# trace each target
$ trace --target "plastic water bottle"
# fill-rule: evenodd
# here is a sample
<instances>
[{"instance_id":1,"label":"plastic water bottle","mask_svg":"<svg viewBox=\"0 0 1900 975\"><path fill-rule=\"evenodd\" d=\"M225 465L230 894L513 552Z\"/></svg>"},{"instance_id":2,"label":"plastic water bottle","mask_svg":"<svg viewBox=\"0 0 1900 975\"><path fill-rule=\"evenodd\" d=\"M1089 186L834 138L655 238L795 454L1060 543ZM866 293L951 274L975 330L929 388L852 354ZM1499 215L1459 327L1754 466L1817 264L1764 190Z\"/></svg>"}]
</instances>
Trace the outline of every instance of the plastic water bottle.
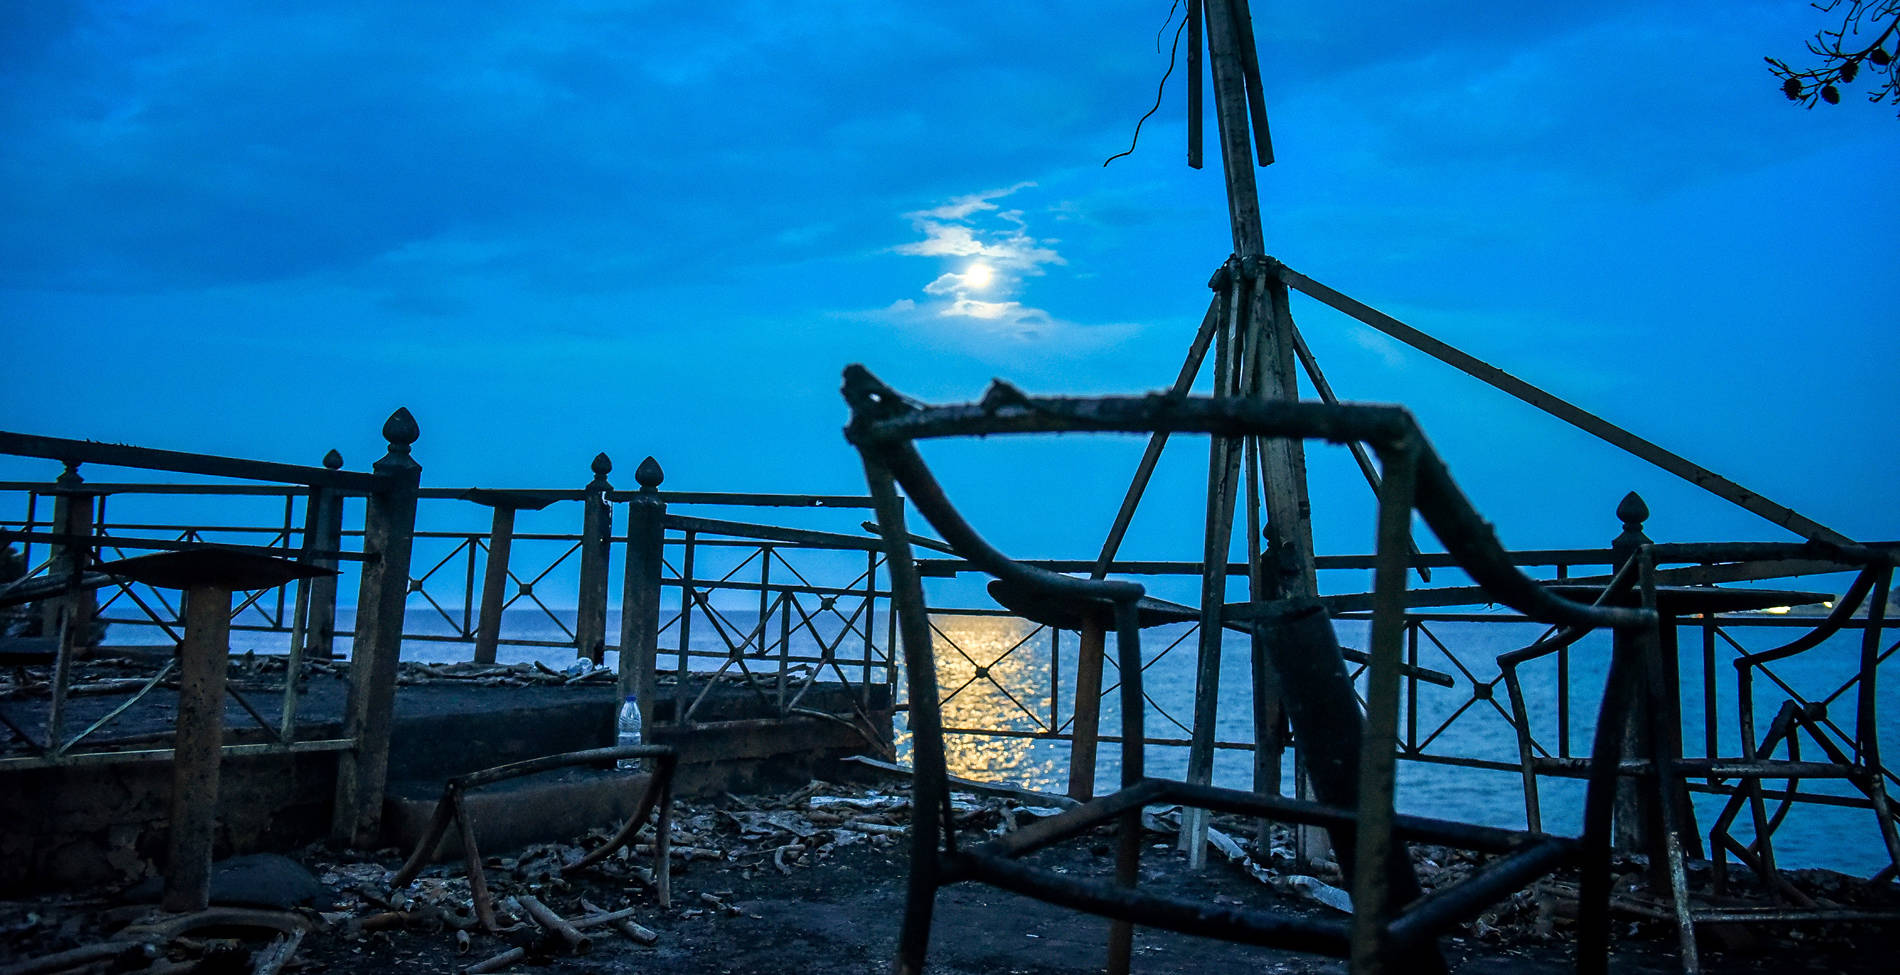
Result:
<instances>
[{"instance_id":1,"label":"plastic water bottle","mask_svg":"<svg viewBox=\"0 0 1900 975\"><path fill-rule=\"evenodd\" d=\"M642 736L641 716L635 695L629 694L625 698L618 714L617 725L617 746L639 745L643 743ZM636 758L623 758L617 761L616 766L619 770L638 771L642 762Z\"/></svg>"}]
</instances>

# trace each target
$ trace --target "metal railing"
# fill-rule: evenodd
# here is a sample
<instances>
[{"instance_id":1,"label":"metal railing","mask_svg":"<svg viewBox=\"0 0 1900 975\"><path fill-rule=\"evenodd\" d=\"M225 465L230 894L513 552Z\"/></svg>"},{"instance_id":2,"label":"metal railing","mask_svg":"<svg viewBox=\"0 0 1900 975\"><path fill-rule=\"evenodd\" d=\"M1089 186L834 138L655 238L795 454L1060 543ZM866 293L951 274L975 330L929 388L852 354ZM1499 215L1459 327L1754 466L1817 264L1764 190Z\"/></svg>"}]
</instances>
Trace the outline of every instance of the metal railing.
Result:
<instances>
[{"instance_id":1,"label":"metal railing","mask_svg":"<svg viewBox=\"0 0 1900 975\"><path fill-rule=\"evenodd\" d=\"M338 809L356 809L356 822L338 826L364 836L378 807L399 656L493 663L502 650L538 662L564 647L595 664L626 646L634 651L619 669L622 693L639 692L650 723L706 723L732 710L713 707L734 688L747 699L747 717L820 714L876 729L873 710L888 710L895 675L889 650L888 581L873 537L711 518L678 512L803 509L859 518L869 501L853 496L658 491L664 473L650 458L639 468L639 490L615 490L605 454L593 459L591 480L579 489L509 491L419 487L420 468L407 456L415 426L403 412L385 428L391 451L370 474L343 471L335 451L317 468L0 433L0 454L65 462L57 481L0 481L0 540L17 546L26 577L0 583L0 596L33 594L36 619L10 618L64 637L66 646L36 656L17 647L49 648L47 639L11 640L7 660L39 664L0 701L0 768L169 758L170 750L119 741L93 747L140 716L175 676L174 652L186 641L184 602L173 592L99 570L138 553L205 549L261 555L337 569L344 573L238 593L231 603L228 629L274 673L264 692L283 696L277 709L253 703L259 679L226 692L259 727L234 726L224 753L326 749L346 753ZM82 707L89 725L76 735L70 673L87 647L103 644L118 649L152 648L146 673L85 688L120 695L106 707ZM340 734L311 740L310 721L298 722L299 674L347 653L350 678ZM135 476L123 481L87 481L79 471L102 466L126 468ZM154 472L200 476L195 483L146 483ZM651 713L664 674L672 710ZM358 587L355 608L337 598L339 585Z\"/></svg>"},{"instance_id":2,"label":"metal railing","mask_svg":"<svg viewBox=\"0 0 1900 975\"><path fill-rule=\"evenodd\" d=\"M344 472L339 461L308 467L0 432L0 454L57 460L66 468L54 482L0 483L0 492L19 492L23 501L22 518L0 520L0 541L18 545L23 575L0 586L0 595L15 603L2 638L14 663L47 663L39 728L0 712L13 754L0 757L0 768L167 759L173 754L162 733L102 746L106 730L126 721L175 675L176 659L155 660L150 674L73 687L74 658L99 641L102 627L155 627L175 647L187 639L183 591L136 582L138 556L209 549L269 556L323 567L380 560L385 552L374 547L345 550L337 539L321 545L296 518L300 509L311 515L340 508L344 496L379 498L400 479L387 474ZM247 689L279 696L278 715L269 718L241 687L226 685L225 692L257 726L239 728L225 754L350 750L358 743L352 734L312 737L295 719L301 691L288 666L283 680ZM153 524L139 518L115 519L113 499L142 496L250 499L282 511L270 524L235 522L204 529ZM306 623L312 592L325 587L334 603L335 579L331 577L253 592L228 607L231 630L297 629ZM219 478L219 483L158 485L87 482L79 471L86 465ZM79 707L75 698L101 691L123 700ZM33 698L33 680L23 668L12 696ZM236 483L234 479L280 483Z\"/></svg>"},{"instance_id":3,"label":"metal railing","mask_svg":"<svg viewBox=\"0 0 1900 975\"><path fill-rule=\"evenodd\" d=\"M890 594L877 539L669 515L663 587L678 593L676 607L659 621L660 661L673 661L672 720L687 724L708 719L710 693L723 682L742 688L747 697L777 718L812 711L808 701L815 686L829 682L855 690L850 704L859 720L871 721L870 710L888 708L897 676L892 656Z\"/></svg>"},{"instance_id":4,"label":"metal railing","mask_svg":"<svg viewBox=\"0 0 1900 975\"><path fill-rule=\"evenodd\" d=\"M1608 635L1561 648L1536 664L1543 672L1519 674L1531 689L1524 714L1514 713L1499 655L1532 642L1544 631L1517 614L1456 609L1470 594L1458 586L1413 590L1413 600L1427 605L1404 614L1405 673L1397 746L1401 762L1519 775L1526 765L1515 749L1520 733L1540 765L1524 787L1527 807L1535 809L1536 777L1581 775L1609 656ZM1703 765L1750 755L1761 743L1742 740L1744 727L1765 726L1786 700L1833 736L1843 752L1859 757L1861 737L1881 734L1883 728L1831 717L1829 707L1855 698L1864 684L1894 667L1900 647L1889 622L1866 668L1854 650L1869 624L1864 617L1842 622L1842 634L1800 659L1741 666L1747 656L1822 622L1810 611L1711 613L1680 619L1684 758ZM1076 659L1061 630L1019 619L1006 640L986 641L987 651L941 617L975 616L1014 619L1007 610L932 604L946 733L980 740L1041 742L1064 748L1076 740L1073 679L1062 678ZM1145 740L1154 748L1184 750L1189 746L1192 681L1178 681L1172 697L1152 674L1194 643L1199 624L1183 622L1143 649L1147 713L1165 727ZM1848 566L1822 561L1788 561L1750 568L1691 566L1659 572L1662 580L1703 586L1718 582L1819 579L1825 594L1835 593ZM1601 584L1622 553L1603 549L1514 553L1519 566L1553 583ZM1874 805L1860 790L1800 783L1761 793L1788 815L1788 804L1868 809ZM1111 574L1200 579L1197 563L1131 562L1115 564ZM1710 771L1686 783L1692 792L1736 800L1748 783ZM1757 691L1747 725L1738 709L1738 670L1753 670ZM1344 632L1369 616L1350 596L1334 598L1335 616ZM969 568L959 559L923 559L923 575L948 577ZM1321 571L1362 568L1370 557L1321 556ZM1229 752L1254 752L1252 736L1219 735L1214 747ZM1111 654L1100 696L1110 710L1118 688ZM1048 560L1036 564L1063 571L1087 572L1091 563ZM1886 734L1894 734L1900 708L1882 709ZM1893 768L1876 769L1889 788L1900 787ZM981 689L987 703L958 709ZM1245 565L1233 564L1229 573L1244 579ZM1891 681L1881 693L1893 697Z\"/></svg>"}]
</instances>

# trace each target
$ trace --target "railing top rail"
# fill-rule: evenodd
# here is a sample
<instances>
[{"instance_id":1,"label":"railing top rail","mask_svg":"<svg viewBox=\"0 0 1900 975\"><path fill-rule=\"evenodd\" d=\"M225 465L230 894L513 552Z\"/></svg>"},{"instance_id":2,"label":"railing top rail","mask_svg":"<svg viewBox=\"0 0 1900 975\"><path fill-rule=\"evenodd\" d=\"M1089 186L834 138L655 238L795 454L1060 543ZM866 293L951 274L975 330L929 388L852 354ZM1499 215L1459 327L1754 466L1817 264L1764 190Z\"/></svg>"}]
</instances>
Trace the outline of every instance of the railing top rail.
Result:
<instances>
[{"instance_id":1,"label":"railing top rail","mask_svg":"<svg viewBox=\"0 0 1900 975\"><path fill-rule=\"evenodd\" d=\"M154 483L104 482L87 481L84 486L85 493L100 495L143 494L158 495L261 496L275 497L292 496L304 493L307 486L288 484ZM58 488L52 481L0 481L0 491L21 491L47 493L60 493Z\"/></svg>"},{"instance_id":2,"label":"railing top rail","mask_svg":"<svg viewBox=\"0 0 1900 975\"><path fill-rule=\"evenodd\" d=\"M799 507L867 509L875 506L869 496L723 492L660 491L657 496L667 504L691 504L763 507ZM637 491L613 491L608 494L609 500L624 501L641 494Z\"/></svg>"},{"instance_id":3,"label":"railing top rail","mask_svg":"<svg viewBox=\"0 0 1900 975\"><path fill-rule=\"evenodd\" d=\"M212 550L227 552L245 552L278 557L293 553L306 558L340 559L346 561L374 561L375 556L356 551L266 545L262 546L227 542L130 537L118 535L96 534L75 535L57 532L31 532L0 529L0 540L50 544L77 544L102 548L143 551L189 551Z\"/></svg>"},{"instance_id":4,"label":"railing top rail","mask_svg":"<svg viewBox=\"0 0 1900 975\"><path fill-rule=\"evenodd\" d=\"M797 507L867 509L873 505L867 496L764 493L658 491L657 496L663 503L752 507ZM513 498L547 503L585 500L588 491L578 489L511 489L505 492ZM426 499L466 499L469 494L484 489L435 487L422 489L419 496ZM640 490L612 490L605 493L607 500L618 503L654 495Z\"/></svg>"},{"instance_id":5,"label":"railing top rail","mask_svg":"<svg viewBox=\"0 0 1900 975\"><path fill-rule=\"evenodd\" d=\"M670 529L731 536L819 547L852 550L883 550L883 539L847 535L838 533L710 519L667 513L664 524Z\"/></svg>"},{"instance_id":6,"label":"railing top rail","mask_svg":"<svg viewBox=\"0 0 1900 975\"><path fill-rule=\"evenodd\" d=\"M246 485L113 482L86 482L85 491L91 494L182 494L279 496L298 493L299 486L314 484L366 492L375 486L375 475L157 450L157 454L253 466L263 472L252 479L290 481L285 484ZM873 505L867 496L724 492L661 492L657 496L665 503L749 507L790 507L868 509ZM0 452L66 461L68 455L60 450L14 450L8 437L26 437L35 442L135 451L151 449L0 432ZM585 500L585 489L519 489L506 492L513 497L548 502ZM89 455L78 459L82 463L100 463L236 477L249 475L102 459ZM418 496L423 499L466 500L470 492L484 489L453 487L423 487ZM52 481L0 480L0 491L55 491ZM642 495L642 491L608 491L608 501L623 502ZM274 476L299 471L299 477Z\"/></svg>"},{"instance_id":7,"label":"railing top rail","mask_svg":"<svg viewBox=\"0 0 1900 975\"><path fill-rule=\"evenodd\" d=\"M424 487L419 490L418 497L422 499L485 501L482 496L486 494L505 495L511 504L530 502L545 504L567 500L584 500L588 492L582 489L509 489L499 490L470 487Z\"/></svg>"},{"instance_id":8,"label":"railing top rail","mask_svg":"<svg viewBox=\"0 0 1900 975\"><path fill-rule=\"evenodd\" d=\"M1615 564L1613 553L1607 549L1562 549L1506 551L1505 555L1512 564L1522 566L1607 566ZM1110 563L1108 571L1125 575L1187 575L1199 578L1203 570L1199 561L1123 560ZM1318 570L1356 570L1374 568L1375 555L1322 555L1315 558ZM929 575L944 575L967 571L981 571L966 559L945 557L917 559L920 572ZM1095 560L1063 559L1022 559L1022 564L1064 573L1088 573L1096 568ZM1409 566L1457 567L1457 558L1447 553L1423 553L1408 557ZM1248 566L1243 562L1228 562L1228 575L1247 576Z\"/></svg>"},{"instance_id":9,"label":"railing top rail","mask_svg":"<svg viewBox=\"0 0 1900 975\"><path fill-rule=\"evenodd\" d=\"M0 431L0 454L51 459L67 464L96 464L249 480L320 486L367 493L381 488L382 479L374 474L125 445Z\"/></svg>"},{"instance_id":10,"label":"railing top rail","mask_svg":"<svg viewBox=\"0 0 1900 975\"><path fill-rule=\"evenodd\" d=\"M1802 542L1651 543L1647 547L1657 564L1699 564L1786 560L1814 560L1840 563L1842 568L1870 565L1900 565L1900 548L1891 543L1862 544L1812 539Z\"/></svg>"}]
</instances>

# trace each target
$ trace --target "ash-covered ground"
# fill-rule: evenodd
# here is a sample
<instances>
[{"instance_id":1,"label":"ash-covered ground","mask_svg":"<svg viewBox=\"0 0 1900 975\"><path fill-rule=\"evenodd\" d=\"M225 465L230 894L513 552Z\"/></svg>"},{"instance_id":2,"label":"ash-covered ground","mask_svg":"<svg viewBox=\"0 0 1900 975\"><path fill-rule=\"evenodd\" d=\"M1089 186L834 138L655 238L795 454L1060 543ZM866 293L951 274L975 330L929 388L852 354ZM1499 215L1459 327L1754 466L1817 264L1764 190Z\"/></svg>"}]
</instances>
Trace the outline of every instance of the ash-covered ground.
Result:
<instances>
[{"instance_id":1,"label":"ash-covered ground","mask_svg":"<svg viewBox=\"0 0 1900 975\"><path fill-rule=\"evenodd\" d=\"M673 820L670 906L660 905L646 842L581 872L564 875L561 868L606 839L608 831L486 858L484 874L497 906L498 932L483 931L473 909L469 879L461 861L433 865L400 891L386 886L407 850L340 856L317 845L292 858L246 861L220 885L221 903L201 915L167 915L135 901L157 888L0 902L0 975L36 972L664 971L678 975L743 975L786 972L881 973L888 971L906 886L908 798L900 786L815 782L789 794L679 803ZM1108 923L990 888L965 884L939 895L930 959L934 972L1051 975L1100 971ZM1149 816L1141 882L1212 901L1323 915L1338 874L1320 868L1313 880L1297 879L1279 851L1256 859L1245 840L1248 823L1215 821L1238 845L1196 873L1176 848L1166 812ZM1708 929L1702 933L1704 969L1719 972L1890 972L1900 936L1894 924ZM1564 971L1573 967L1571 904L1561 877L1517 896L1441 942L1456 971L1473 973ZM1338 972L1342 961L1137 929L1134 970L1157 975L1205 975L1216 972ZM1632 914L1618 917L1615 971L1675 972L1672 931ZM1011 829L1050 812L1031 797L959 795L956 810L971 839ZM1112 835L1100 835L1034 854L1039 862L1082 876L1112 874ZM1836 903L1894 907L1893 894L1834 874L1796 874L1808 894ZM1414 851L1427 886L1458 877L1473 865L1464 854L1436 848ZM1639 865L1629 864L1619 889L1632 906L1644 903ZM573 923L574 932L535 918L529 904Z\"/></svg>"}]
</instances>

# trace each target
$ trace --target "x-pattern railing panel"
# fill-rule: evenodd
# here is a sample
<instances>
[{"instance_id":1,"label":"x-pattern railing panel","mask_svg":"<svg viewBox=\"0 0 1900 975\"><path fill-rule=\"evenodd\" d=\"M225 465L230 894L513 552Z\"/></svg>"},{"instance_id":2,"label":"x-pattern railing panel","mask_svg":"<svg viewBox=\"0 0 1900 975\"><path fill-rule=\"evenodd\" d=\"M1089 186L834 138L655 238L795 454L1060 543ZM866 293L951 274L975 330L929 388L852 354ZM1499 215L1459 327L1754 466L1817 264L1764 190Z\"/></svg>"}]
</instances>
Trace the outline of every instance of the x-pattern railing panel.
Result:
<instances>
[{"instance_id":1,"label":"x-pattern railing panel","mask_svg":"<svg viewBox=\"0 0 1900 975\"><path fill-rule=\"evenodd\" d=\"M1855 667L1851 675L1823 697L1810 698L1796 687L1796 679L1777 672L1775 664L1761 664L1753 668L1800 709L1811 722L1833 735L1838 746L1844 746L1856 761L1862 761L1864 748L1861 734L1841 727L1834 721L1832 706L1843 694L1860 686L1867 675ZM1770 696L1756 698L1756 726L1763 727L1778 705ZM1750 652L1724 627L1714 627L1716 637L1739 654ZM1874 655L1874 666L1878 668L1900 651L1900 639ZM1900 776L1890 767L1884 765L1878 771L1890 782L1900 787ZM1799 748L1791 735L1781 748ZM1851 639L1859 640L1860 630L1850 630ZM1758 747L1759 742L1745 743L1748 748ZM1816 647L1807 653L1818 653L1822 647ZM1799 661L1804 654L1789 659Z\"/></svg>"},{"instance_id":2,"label":"x-pattern railing panel","mask_svg":"<svg viewBox=\"0 0 1900 975\"><path fill-rule=\"evenodd\" d=\"M678 609L662 613L658 629L672 646L662 648L661 661L707 682L678 712L691 721L707 700L714 681L737 680L784 715L800 708L808 693L829 675L843 685L865 687L894 680L890 652L871 628L879 601L888 601L888 592L876 587L876 575L883 562L876 554L857 554L858 564L841 586L826 583L826 576L838 577L837 550L772 540L730 537L687 527L666 541L661 560L662 586L680 592ZM807 552L815 559L830 558L822 568L802 563ZM698 659L718 661L702 670L693 667Z\"/></svg>"},{"instance_id":3,"label":"x-pattern railing panel","mask_svg":"<svg viewBox=\"0 0 1900 975\"><path fill-rule=\"evenodd\" d=\"M1403 715L1409 720L1399 746L1404 757L1442 764L1468 763L1496 769L1510 763L1515 721L1501 699L1503 675L1489 667L1495 648L1482 641L1467 647L1444 632L1444 622L1408 617L1406 630L1417 635L1407 661L1410 666L1447 673L1456 684L1449 688L1409 677ZM940 702L948 706L979 683L996 688L1008 711L984 714L989 723L964 729L977 732L990 730L1013 737L1026 730L1013 724L1026 715L1037 735L1065 739L1073 734L1074 711L1072 702L1050 721L1023 702L1037 696L1032 689L1002 682L996 664L1008 656L1021 656L1029 646L1028 638L1001 648L1004 652L986 664L937 619L958 616L954 609L933 611L932 632L938 643L939 662L954 661L958 669L953 679L940 674ZM1184 646L1192 646L1199 624L1185 622L1162 643L1157 639L1144 648L1144 674L1166 663ZM1184 735L1192 733L1157 687L1168 681L1144 680L1143 698L1151 713ZM1105 673L1101 693L1105 713L1112 711L1120 685L1118 661L1112 649L1104 655ZM1535 626L1513 616L1489 623L1467 618L1454 621L1464 627ZM1348 674L1356 684L1363 678L1366 665L1348 662ZM1221 741L1221 747L1250 748L1251 741ZM1540 741L1536 747L1542 755L1549 751ZM1036 645L1054 648L1046 638ZM1490 746L1472 749L1473 741ZM1245 640L1237 632L1229 641Z\"/></svg>"},{"instance_id":4,"label":"x-pattern railing panel","mask_svg":"<svg viewBox=\"0 0 1900 975\"><path fill-rule=\"evenodd\" d=\"M856 621L868 611L871 604L871 600L860 600L857 611L849 617L840 617L844 625L827 641L812 614L806 610L796 591L786 590L787 607L799 613L800 623L785 635L787 639L802 631L808 633L819 649L816 666L805 676L799 694L801 698L825 667L829 666L841 683L856 683L845 674L838 660L838 650L849 636L863 636L855 627ZM820 596L821 612L835 607L836 596ZM868 681L870 675L864 674L861 678ZM792 658L804 662L804 658Z\"/></svg>"},{"instance_id":5,"label":"x-pattern railing panel","mask_svg":"<svg viewBox=\"0 0 1900 975\"><path fill-rule=\"evenodd\" d=\"M1185 626L1181 633L1158 651L1148 656L1143 662L1142 670L1145 675L1200 631L1200 623L1192 623ZM1153 695L1154 682L1143 680L1141 694L1149 710L1180 730L1184 734L1191 734L1191 729L1178 718ZM1104 653L1104 663L1118 675L1111 681L1106 681L1100 696L1105 703L1114 701L1121 685L1119 660L1114 653ZM1073 713L1069 722L1064 722L1063 728L1073 728Z\"/></svg>"},{"instance_id":6,"label":"x-pattern railing panel","mask_svg":"<svg viewBox=\"0 0 1900 975\"><path fill-rule=\"evenodd\" d=\"M558 626L569 639L574 638L573 630L542 598L536 587L540 585L581 548L577 542L568 548L558 557L530 578L525 579L511 566L507 574L509 579L515 586L515 591L503 604L504 611L515 606L521 599L526 599L539 609L541 614Z\"/></svg>"},{"instance_id":7,"label":"x-pattern railing panel","mask_svg":"<svg viewBox=\"0 0 1900 975\"><path fill-rule=\"evenodd\" d=\"M409 595L422 599L451 630L457 638L469 639L474 636L468 620L468 608L472 601L469 585L465 582L458 583L462 590L462 610L460 619L429 590L428 585L438 574L450 569L461 555L464 578L472 577L476 551L480 543L479 536L470 535L453 540L455 544L418 574L413 572L413 566L424 564L422 560L412 560L412 574L409 584Z\"/></svg>"},{"instance_id":8,"label":"x-pattern railing panel","mask_svg":"<svg viewBox=\"0 0 1900 975\"><path fill-rule=\"evenodd\" d=\"M107 497L101 496L91 533L101 539L119 539L96 546L95 555L100 561L115 561L150 553L137 542L141 539L172 543L233 543L255 548L276 548L293 555L297 532L292 527L291 501L287 498L284 525L270 527L157 525L143 522L114 522L107 517ZM95 594L93 616L100 624L156 627L174 644L182 639L182 606L177 597L161 588L116 578ZM79 746L113 725L144 702L172 675L176 661L167 659L135 689L75 733L51 726L50 714L45 734L37 737L11 720L5 722L10 732L45 757L57 759L76 754ZM228 611L233 629L253 631L280 630L286 628L284 586L244 592ZM227 686L227 696L274 741L280 733L236 686ZM113 609L128 602L138 616L113 616ZM33 574L43 574L51 568L50 558L34 568Z\"/></svg>"},{"instance_id":9,"label":"x-pattern railing panel","mask_svg":"<svg viewBox=\"0 0 1900 975\"><path fill-rule=\"evenodd\" d=\"M1421 737L1416 736L1416 723L1411 724L1412 732L1401 745L1402 753L1417 756L1429 755L1428 747L1474 710L1479 714L1494 714L1505 723L1496 736L1472 736L1474 740L1495 740L1500 743L1499 760L1508 760L1509 740L1504 736L1515 728L1514 718L1498 701L1498 688L1504 679L1501 671L1486 679L1480 679L1454 649L1438 636L1426 622L1410 618L1406 625L1428 641L1435 654L1428 659L1434 664L1441 660L1455 671L1453 678L1461 683L1463 697L1452 707L1452 711ZM1443 697L1443 689L1436 689L1433 698ZM1471 758L1484 756L1461 755L1448 757Z\"/></svg>"},{"instance_id":10,"label":"x-pattern railing panel","mask_svg":"<svg viewBox=\"0 0 1900 975\"><path fill-rule=\"evenodd\" d=\"M930 628L940 646L948 646L971 666L971 674L946 696L941 697L940 704L947 705L972 686L982 681L999 693L1024 717L1034 724L1038 730L1048 731L1048 726L1040 715L1022 701L993 675L997 667L1049 628L1038 624L1012 642L988 663L980 663L932 619Z\"/></svg>"}]
</instances>

